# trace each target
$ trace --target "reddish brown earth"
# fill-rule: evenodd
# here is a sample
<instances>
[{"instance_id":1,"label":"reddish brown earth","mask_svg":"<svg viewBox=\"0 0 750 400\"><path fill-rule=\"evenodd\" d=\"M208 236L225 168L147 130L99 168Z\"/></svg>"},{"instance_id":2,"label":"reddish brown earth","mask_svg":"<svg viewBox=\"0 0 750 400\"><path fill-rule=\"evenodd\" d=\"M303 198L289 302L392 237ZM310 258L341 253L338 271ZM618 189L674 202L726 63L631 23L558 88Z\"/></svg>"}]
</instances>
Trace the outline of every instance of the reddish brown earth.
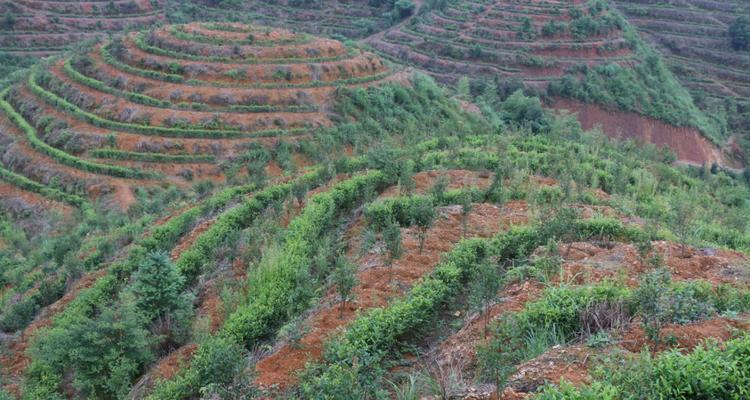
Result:
<instances>
[{"instance_id":1,"label":"reddish brown earth","mask_svg":"<svg viewBox=\"0 0 750 400\"><path fill-rule=\"evenodd\" d=\"M684 255L679 244L657 241L652 243L655 250L661 257L671 274L673 279L682 281L702 279L717 284L725 284L746 285L750 284L750 259L740 252L718 249L698 249L688 246ZM570 251L566 254L568 246L561 246L560 253L565 256L564 266L566 279L570 279L579 284L597 282L606 279L626 278L625 283L632 287L638 285L638 277L652 268L643 264L634 245L615 242L608 247L587 242L571 243Z\"/></svg>"},{"instance_id":2,"label":"reddish brown earth","mask_svg":"<svg viewBox=\"0 0 750 400\"><path fill-rule=\"evenodd\" d=\"M355 259L360 266L357 285L354 291L354 301L349 301L343 309L335 291L330 290L319 307L304 321L310 330L297 344L280 343L274 353L258 362L256 368L259 375L256 381L264 388L283 389L296 381L295 373L303 368L306 362L320 359L325 341L365 310L386 305L389 299L403 294L418 280L430 272L438 264L440 255L448 251L461 238L460 221L460 209L454 206L439 208L441 216L429 231L421 255L416 230L412 228L402 228L404 255L388 269L379 251L373 250L360 258L356 256L360 243L360 236L365 227L364 221L360 218L345 235L352 246L348 257ZM526 209L517 205L499 209L493 205L477 204L469 217L468 235L487 237L519 220L518 211ZM476 187L487 187L492 180L489 173L460 170L430 171L414 174L415 192L423 193L429 190L440 175L447 178L449 188ZM398 196L398 187L390 187L380 197Z\"/></svg>"},{"instance_id":3,"label":"reddish brown earth","mask_svg":"<svg viewBox=\"0 0 750 400\"><path fill-rule=\"evenodd\" d=\"M73 211L73 207L67 204L51 200L33 192L30 192L0 181L0 200L9 200L18 199L24 204L33 206L48 210L58 210L65 216L70 216Z\"/></svg>"},{"instance_id":4,"label":"reddish brown earth","mask_svg":"<svg viewBox=\"0 0 750 400\"><path fill-rule=\"evenodd\" d=\"M645 346L649 346L653 350L653 343L647 340L639 323L635 321L623 332L616 332L615 335L621 337L615 344L604 348L593 348L581 343L568 346L555 346L539 356L520 365L517 371L509 379L509 384L500 397L504 400L526 399L531 398L534 391L546 383L559 383L562 379L578 387L591 381L590 369L595 359L618 349L623 349L635 354L640 353ZM732 339L738 331L750 331L750 323L723 317L719 317L684 325L672 324L662 328L662 337L676 340L673 344L662 343L657 350L662 351L675 348L689 351L705 341L711 339L721 342Z\"/></svg>"},{"instance_id":5,"label":"reddish brown earth","mask_svg":"<svg viewBox=\"0 0 750 400\"><path fill-rule=\"evenodd\" d=\"M389 299L403 294L417 281L428 273L439 263L440 255L449 251L451 247L461 239L459 207L440 207L441 216L428 231L423 252L419 254L419 242L416 228L402 228L404 255L389 268L377 251L372 251L359 260L360 270L357 275L358 283L354 290L354 301L347 302L343 309L334 291L329 291L320 309L316 310L306 321L310 328L309 333L296 344L284 344L272 355L260 361L256 367L258 374L257 383L263 387L283 389L296 381L295 372L301 370L307 362L321 359L324 342L336 331L347 324L359 314L366 310L387 305ZM489 237L499 230L503 218L500 209L495 206L484 204L475 204L469 219L467 236Z\"/></svg>"},{"instance_id":6,"label":"reddish brown earth","mask_svg":"<svg viewBox=\"0 0 750 400\"><path fill-rule=\"evenodd\" d=\"M557 99L552 106L559 110L568 110L576 114L584 129L589 130L599 127L606 135L614 138L633 139L640 142L653 144L657 146L666 146L672 150L680 161L696 165L710 165L714 163L729 167L739 167L735 161L725 156L722 151L707 139L695 128L672 126L662 121L629 112L607 110L597 104L587 104L569 100Z\"/></svg>"},{"instance_id":7,"label":"reddish brown earth","mask_svg":"<svg viewBox=\"0 0 750 400\"><path fill-rule=\"evenodd\" d=\"M664 340L656 350L661 351L676 347L682 349L691 350L707 339L715 339L722 342L735 337L737 331L750 331L750 322L723 317L719 317L684 325L672 324L662 327L661 336ZM640 324L635 324L624 334L620 346L634 353L640 352L643 347L648 345L654 351L654 344L648 340ZM677 342L675 346L665 342L669 339L673 339Z\"/></svg>"}]
</instances>

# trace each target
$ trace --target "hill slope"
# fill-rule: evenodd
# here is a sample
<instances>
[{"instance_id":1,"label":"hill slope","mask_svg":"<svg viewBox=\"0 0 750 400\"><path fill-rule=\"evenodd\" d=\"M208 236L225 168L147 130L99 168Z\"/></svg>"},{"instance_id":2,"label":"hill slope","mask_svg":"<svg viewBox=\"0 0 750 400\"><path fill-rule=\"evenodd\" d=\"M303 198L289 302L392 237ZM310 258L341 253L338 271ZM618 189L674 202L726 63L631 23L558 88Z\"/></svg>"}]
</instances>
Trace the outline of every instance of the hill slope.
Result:
<instances>
[{"instance_id":1,"label":"hill slope","mask_svg":"<svg viewBox=\"0 0 750 400\"><path fill-rule=\"evenodd\" d=\"M276 29L227 24L170 25L96 44L85 53L50 61L47 66L34 69L23 82L3 92L5 168L45 185L54 177L64 191L89 199L115 190L124 207L129 207L130 187L169 181L180 184L207 179L222 181L226 176L246 173L250 167L229 171L222 163L228 160L239 160L250 150L266 151L280 148L286 154L297 140L331 124L329 109L333 93L339 87L375 84L388 78L392 72L374 55L344 46L339 42ZM255 168L263 168L269 160L262 154ZM38 171L41 164L46 172Z\"/></svg>"},{"instance_id":2,"label":"hill slope","mask_svg":"<svg viewBox=\"0 0 750 400\"><path fill-rule=\"evenodd\" d=\"M746 137L750 129L750 119L748 112L748 101L750 97L750 53L732 48L729 27L742 15L750 15L750 9L743 1L700 1L660 2L656 3L625 0L616 0L617 6L645 39L653 43L664 56L669 67L694 96L697 104L709 113L726 113L730 129L740 137Z\"/></svg>"}]
</instances>

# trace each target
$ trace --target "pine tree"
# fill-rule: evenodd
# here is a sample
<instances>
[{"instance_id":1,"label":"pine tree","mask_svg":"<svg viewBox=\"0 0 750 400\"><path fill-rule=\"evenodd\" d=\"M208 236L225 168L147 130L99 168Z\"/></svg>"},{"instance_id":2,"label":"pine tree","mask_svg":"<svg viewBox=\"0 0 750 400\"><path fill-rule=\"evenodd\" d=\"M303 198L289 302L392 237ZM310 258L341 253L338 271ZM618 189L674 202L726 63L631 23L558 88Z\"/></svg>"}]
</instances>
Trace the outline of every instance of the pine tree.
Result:
<instances>
[{"instance_id":1,"label":"pine tree","mask_svg":"<svg viewBox=\"0 0 750 400\"><path fill-rule=\"evenodd\" d=\"M184 307L185 299L181 295L184 279L175 268L168 255L164 252L151 252L146 257L136 273L132 290L136 297L136 303L138 307L150 320Z\"/></svg>"}]
</instances>

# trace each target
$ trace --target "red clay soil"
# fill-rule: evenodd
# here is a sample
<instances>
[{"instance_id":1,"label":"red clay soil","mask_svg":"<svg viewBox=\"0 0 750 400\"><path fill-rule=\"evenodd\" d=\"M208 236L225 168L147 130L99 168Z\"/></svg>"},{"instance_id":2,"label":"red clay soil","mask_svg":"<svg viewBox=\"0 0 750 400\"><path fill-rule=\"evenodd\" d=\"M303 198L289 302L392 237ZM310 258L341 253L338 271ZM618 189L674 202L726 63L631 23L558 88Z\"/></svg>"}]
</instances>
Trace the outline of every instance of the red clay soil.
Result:
<instances>
[{"instance_id":1,"label":"red clay soil","mask_svg":"<svg viewBox=\"0 0 750 400\"><path fill-rule=\"evenodd\" d=\"M594 355L601 351L582 344L570 346L555 346L541 355L518 366L517 372L509 378L508 385L499 398L506 400L524 398L547 382L558 382L564 380L578 386L588 383L590 379L589 368Z\"/></svg>"},{"instance_id":2,"label":"red clay soil","mask_svg":"<svg viewBox=\"0 0 750 400\"><path fill-rule=\"evenodd\" d=\"M460 366L462 371L473 371L476 366L476 349L487 340L484 335L485 327L485 317L476 313L469 317L463 328L443 341L428 358L434 360L441 366L451 365ZM535 300L544 288L539 282L527 282L513 284L503 290L500 296L501 300L496 304L492 305L489 310L489 321L496 320L506 313L520 311L527 302Z\"/></svg>"},{"instance_id":3,"label":"red clay soil","mask_svg":"<svg viewBox=\"0 0 750 400\"><path fill-rule=\"evenodd\" d=\"M343 309L334 291L329 291L320 307L305 321L310 331L296 345L285 343L271 355L259 361L256 367L258 374L256 381L260 386L271 389L282 389L297 382L294 374L302 369L307 362L318 360L322 357L323 345L326 340L364 311L372 308L387 306L389 299L402 295L420 279L431 272L439 262L441 254L448 252L461 238L460 219L460 206L439 207L440 217L428 231L423 253L419 254L419 244L416 228L402 228L404 254L401 259L397 260L390 269L375 249L359 260L360 269L357 275L358 283L353 292L355 300L348 302ZM502 223L502 212L498 207L486 204L475 204L468 222L468 236L477 236L488 237L500 230ZM362 229L361 222L356 229Z\"/></svg>"},{"instance_id":4,"label":"red clay soil","mask_svg":"<svg viewBox=\"0 0 750 400\"><path fill-rule=\"evenodd\" d=\"M187 236L182 237L175 247L171 250L170 257L172 261L176 261L180 257L183 252L191 247L197 238L212 226L215 221L215 218L211 218L203 221L193 228Z\"/></svg>"},{"instance_id":5,"label":"red clay soil","mask_svg":"<svg viewBox=\"0 0 750 400\"><path fill-rule=\"evenodd\" d=\"M221 279L226 278L236 282L244 281L247 277L247 262L241 258L237 258L233 262L230 270L222 276L210 280L198 288L198 307L195 320L209 319L209 332L214 335L223 324L226 317L219 286ZM168 379L172 377L180 370L181 366L190 361L195 351L198 347L197 343L190 342L171 352L166 356L157 361L154 365L140 380L138 386L140 390L161 379ZM189 234L172 252L171 257L175 261L182 252L190 247L197 237L211 226L217 219L213 218L202 223ZM349 177L349 174L340 174L322 186L307 192L306 199L319 192L325 191L333 185ZM302 209L302 205L295 202L289 212L284 212L280 225L284 226ZM294 177L288 176L273 180L271 184L278 184ZM291 206L287 202L286 207ZM243 253L242 249L238 253Z\"/></svg>"},{"instance_id":6,"label":"red clay soil","mask_svg":"<svg viewBox=\"0 0 750 400\"><path fill-rule=\"evenodd\" d=\"M198 348L198 345L194 343L188 343L161 360L157 367L152 370L149 376L156 381L163 379L170 379L175 376L178 371L189 362L195 352Z\"/></svg>"},{"instance_id":7,"label":"red clay soil","mask_svg":"<svg viewBox=\"0 0 750 400\"><path fill-rule=\"evenodd\" d=\"M61 211L65 217L72 215L74 208L67 204L51 200L36 193L27 191L6 183L0 181L0 199L20 199L24 204L34 206L46 210L52 209Z\"/></svg>"},{"instance_id":8,"label":"red clay soil","mask_svg":"<svg viewBox=\"0 0 750 400\"><path fill-rule=\"evenodd\" d=\"M707 339L716 339L722 342L730 339L736 336L736 331L750 331L750 322L723 317L718 317L711 319L692 323L684 325L672 324L663 327L661 331L661 337L664 339L657 350L662 351L671 348L677 348L691 350L699 344ZM620 345L627 350L631 352L638 353L647 345L653 349L653 344L645 336L645 334L640 324L634 323L629 331L624 334ZM677 342L676 346L665 342L669 338L673 338Z\"/></svg>"},{"instance_id":9,"label":"red clay soil","mask_svg":"<svg viewBox=\"0 0 750 400\"><path fill-rule=\"evenodd\" d=\"M605 134L614 138L633 139L645 143L650 143L660 146L667 146L676 154L679 161L695 165L710 165L714 163L729 167L740 167L736 162L723 155L721 150L714 145L695 128L672 126L662 121L629 112L611 111L594 104L585 104L570 100L558 99L553 103L553 107L560 110L564 109L576 113L584 129L588 130L600 127Z\"/></svg>"},{"instance_id":10,"label":"red clay soil","mask_svg":"<svg viewBox=\"0 0 750 400\"><path fill-rule=\"evenodd\" d=\"M729 284L746 285L750 284L750 260L740 252L717 249L699 249L687 247L684 256L680 245L657 240L653 245L656 252L661 255L663 264L670 270L673 279L681 281L703 279L715 284ZM566 279L579 284L597 282L606 279L613 279L625 276L627 286L635 287L638 283L638 277L650 269L640 261L637 251L633 245L616 242L610 243L610 246L602 246L586 242L571 243L570 252L566 255L568 245L561 246L560 253L565 256L564 270Z\"/></svg>"},{"instance_id":11,"label":"red clay soil","mask_svg":"<svg viewBox=\"0 0 750 400\"><path fill-rule=\"evenodd\" d=\"M653 344L646 339L642 328L636 320L624 334L617 345L602 349L592 348L583 344L567 346L555 346L543 354L518 366L517 371L509 379L508 386L503 392L499 399L510 400L531 398L534 391L546 383L557 383L564 380L578 386L588 383L591 378L589 371L593 359L597 356L619 347L633 353L640 353L645 345L653 348ZM676 344L669 345L665 343L660 344L658 351L676 348L689 351L708 339L715 339L722 342L733 338L737 330L745 331L750 330L750 323L722 317L718 317L685 325L674 324L666 326L662 329L662 337L676 339Z\"/></svg>"},{"instance_id":12,"label":"red clay soil","mask_svg":"<svg viewBox=\"0 0 750 400\"><path fill-rule=\"evenodd\" d=\"M2 376L8 377L10 381L6 388L14 393L20 394L20 388L18 385L30 361L25 353L30 340L35 334L38 329L52 325L52 318L57 314L63 311L78 295L82 291L93 286L98 280L106 274L108 270L105 266L100 269L86 274L76 281L72 288L65 293L60 299L45 308L39 313L35 319L21 334L17 339L10 343L8 350L0 355L0 365L3 371ZM157 226L167 221L169 219L162 219L154 225ZM188 209L187 207L172 214L177 215Z\"/></svg>"}]
</instances>

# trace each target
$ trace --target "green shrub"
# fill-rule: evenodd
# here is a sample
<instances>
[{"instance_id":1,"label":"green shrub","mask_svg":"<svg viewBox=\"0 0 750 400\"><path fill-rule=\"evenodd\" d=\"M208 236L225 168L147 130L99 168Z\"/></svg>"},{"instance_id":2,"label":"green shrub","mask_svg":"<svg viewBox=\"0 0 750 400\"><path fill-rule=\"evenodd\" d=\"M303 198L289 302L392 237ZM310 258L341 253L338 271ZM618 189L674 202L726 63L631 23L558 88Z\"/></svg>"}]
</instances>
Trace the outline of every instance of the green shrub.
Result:
<instances>
[{"instance_id":1,"label":"green shrub","mask_svg":"<svg viewBox=\"0 0 750 400\"><path fill-rule=\"evenodd\" d=\"M536 399L643 399L647 398L692 399L740 399L750 397L750 335L745 334L738 338L719 344L714 341L709 341L697 347L691 352L684 354L676 350L668 351L653 357L647 352L643 352L636 359L606 363L594 372L595 379L591 384L576 388L564 383L560 386L546 385Z\"/></svg>"},{"instance_id":2,"label":"green shrub","mask_svg":"<svg viewBox=\"0 0 750 400\"><path fill-rule=\"evenodd\" d=\"M250 347L258 340L266 336L285 319L303 310L311 298L310 285L310 266L308 261L317 249L318 240L332 223L334 216L345 210L351 209L361 197L368 187L381 190L387 182L382 172L376 171L364 175L360 175L334 186L330 191L319 194L310 199L303 212L290 223L289 228L280 257L254 273L251 277L248 286L249 297L247 303L241 306L226 322L224 332L238 342Z\"/></svg>"}]
</instances>

